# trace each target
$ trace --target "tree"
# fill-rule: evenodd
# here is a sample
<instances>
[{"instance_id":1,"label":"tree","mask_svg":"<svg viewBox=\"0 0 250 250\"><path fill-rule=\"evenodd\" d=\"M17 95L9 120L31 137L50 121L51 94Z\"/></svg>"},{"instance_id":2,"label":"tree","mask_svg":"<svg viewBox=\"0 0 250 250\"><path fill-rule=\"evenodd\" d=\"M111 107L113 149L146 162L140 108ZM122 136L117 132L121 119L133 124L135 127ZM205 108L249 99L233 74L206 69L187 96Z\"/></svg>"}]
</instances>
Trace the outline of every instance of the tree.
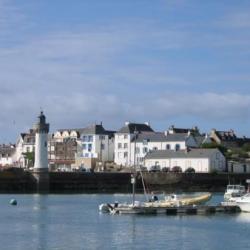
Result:
<instances>
[{"instance_id":1,"label":"tree","mask_svg":"<svg viewBox=\"0 0 250 250\"><path fill-rule=\"evenodd\" d=\"M244 150L246 152L250 152L250 143L246 143L242 146L242 150Z\"/></svg>"},{"instance_id":2,"label":"tree","mask_svg":"<svg viewBox=\"0 0 250 250\"><path fill-rule=\"evenodd\" d=\"M35 156L34 152L25 152L27 153L23 153L25 160L27 160L28 164L27 163L28 167L30 167L34 166Z\"/></svg>"}]
</instances>

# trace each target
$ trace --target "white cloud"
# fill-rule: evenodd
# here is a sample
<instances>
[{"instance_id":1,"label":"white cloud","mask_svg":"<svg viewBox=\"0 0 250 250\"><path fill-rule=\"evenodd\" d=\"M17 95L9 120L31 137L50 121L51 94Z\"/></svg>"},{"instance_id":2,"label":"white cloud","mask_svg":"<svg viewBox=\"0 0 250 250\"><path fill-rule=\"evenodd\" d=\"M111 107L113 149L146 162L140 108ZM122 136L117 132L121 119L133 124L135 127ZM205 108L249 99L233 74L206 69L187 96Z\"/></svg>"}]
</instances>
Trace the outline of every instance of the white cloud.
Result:
<instances>
[{"instance_id":1,"label":"white cloud","mask_svg":"<svg viewBox=\"0 0 250 250\"><path fill-rule=\"evenodd\" d=\"M232 91L225 94L218 94L215 90L211 92L192 90L192 86L200 85L192 82L199 76L199 83L208 84L215 79L221 79L219 74L215 76L209 74L200 76L198 70L194 67L194 75L186 76L172 66L171 53L182 55L182 50L198 47L224 46L225 42L229 44L227 36L210 33L206 35L206 30L187 30L188 26L162 26L153 21L138 22L131 20L125 24L118 23L105 27L83 27L65 31L56 30L52 33L35 36L29 36L29 40L23 39L22 43L11 44L7 46L0 46L0 66L1 70L0 81L0 128L12 134L23 131L32 126L41 106L45 111L53 129L64 127L74 127L83 126L95 121L104 121L107 128L119 128L125 120L163 122L167 119L179 116L186 116L204 119L235 119L244 120L249 111L250 99L249 95L236 94ZM10 25L18 21L25 22L25 17L20 13L14 19L14 15L19 13L14 7L7 10L13 14L8 18L3 16L0 22L0 26L5 27L3 35L11 32ZM242 75L235 76L231 72L230 79L240 79ZM244 79L248 82L249 76L245 74ZM3 134L0 142L6 139ZM181 5L187 1L178 1ZM241 41L242 37L236 38ZM190 62L185 63L188 67Z\"/></svg>"}]
</instances>

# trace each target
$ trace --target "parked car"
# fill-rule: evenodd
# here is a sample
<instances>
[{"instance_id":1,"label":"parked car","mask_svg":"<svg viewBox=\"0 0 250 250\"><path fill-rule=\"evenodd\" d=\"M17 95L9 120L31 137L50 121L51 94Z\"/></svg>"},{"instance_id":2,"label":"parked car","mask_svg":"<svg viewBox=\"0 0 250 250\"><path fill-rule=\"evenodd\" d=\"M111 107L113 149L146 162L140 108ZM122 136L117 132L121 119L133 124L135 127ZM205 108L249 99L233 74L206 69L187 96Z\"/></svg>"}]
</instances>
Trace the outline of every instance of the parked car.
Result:
<instances>
[{"instance_id":1,"label":"parked car","mask_svg":"<svg viewBox=\"0 0 250 250\"><path fill-rule=\"evenodd\" d=\"M186 169L185 172L186 173L195 173L195 169L191 167L190 167Z\"/></svg>"},{"instance_id":2,"label":"parked car","mask_svg":"<svg viewBox=\"0 0 250 250\"><path fill-rule=\"evenodd\" d=\"M151 165L149 172L157 172L161 171L161 169L159 165L153 165L152 167Z\"/></svg>"},{"instance_id":3,"label":"parked car","mask_svg":"<svg viewBox=\"0 0 250 250\"><path fill-rule=\"evenodd\" d=\"M176 166L172 168L171 171L172 172L177 173L181 173L182 172L182 168L178 166Z\"/></svg>"},{"instance_id":4,"label":"parked car","mask_svg":"<svg viewBox=\"0 0 250 250\"><path fill-rule=\"evenodd\" d=\"M170 172L170 168L168 167L164 167L160 170L163 172Z\"/></svg>"}]
</instances>

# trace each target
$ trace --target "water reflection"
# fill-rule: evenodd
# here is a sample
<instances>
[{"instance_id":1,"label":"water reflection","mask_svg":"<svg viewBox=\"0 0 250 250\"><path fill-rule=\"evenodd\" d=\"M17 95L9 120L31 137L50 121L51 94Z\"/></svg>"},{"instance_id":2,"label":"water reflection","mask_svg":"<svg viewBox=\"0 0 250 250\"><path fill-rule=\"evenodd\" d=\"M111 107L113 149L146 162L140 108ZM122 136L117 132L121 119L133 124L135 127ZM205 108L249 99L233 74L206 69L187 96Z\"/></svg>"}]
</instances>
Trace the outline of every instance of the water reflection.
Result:
<instances>
[{"instance_id":1,"label":"water reflection","mask_svg":"<svg viewBox=\"0 0 250 250\"><path fill-rule=\"evenodd\" d=\"M250 213L241 212L241 213L238 214L240 215L237 215L236 220L238 222L250 223Z\"/></svg>"},{"instance_id":2,"label":"water reflection","mask_svg":"<svg viewBox=\"0 0 250 250\"><path fill-rule=\"evenodd\" d=\"M33 208L34 212L34 222L33 227L34 233L34 237L33 241L34 243L33 247L37 249L48 249L47 240L46 241L48 234L48 225L47 223L48 219L48 215L47 211L48 207L48 195L34 195L34 204Z\"/></svg>"}]
</instances>

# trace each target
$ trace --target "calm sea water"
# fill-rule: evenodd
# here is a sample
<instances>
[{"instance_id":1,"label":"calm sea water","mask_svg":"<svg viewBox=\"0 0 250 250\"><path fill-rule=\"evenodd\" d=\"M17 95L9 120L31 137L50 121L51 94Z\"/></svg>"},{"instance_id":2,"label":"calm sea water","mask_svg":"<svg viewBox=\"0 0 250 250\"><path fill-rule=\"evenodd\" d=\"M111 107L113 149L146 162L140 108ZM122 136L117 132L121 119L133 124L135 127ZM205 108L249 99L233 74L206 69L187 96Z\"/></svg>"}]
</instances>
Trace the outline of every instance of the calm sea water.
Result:
<instances>
[{"instance_id":1,"label":"calm sea water","mask_svg":"<svg viewBox=\"0 0 250 250\"><path fill-rule=\"evenodd\" d=\"M198 249L250 249L250 214L240 214L236 215L220 214L205 216L167 216L163 215L149 216L127 215L118 215L100 214L98 210L98 205L105 202L126 201L130 199L130 195L91 195L83 194L81 195L0 195L0 203L1 207L0 220L0 249L118 249ZM216 204L222 200L222 194L214 194L210 203ZM19 205L15 206L8 205L11 198L17 199Z\"/></svg>"}]
</instances>

